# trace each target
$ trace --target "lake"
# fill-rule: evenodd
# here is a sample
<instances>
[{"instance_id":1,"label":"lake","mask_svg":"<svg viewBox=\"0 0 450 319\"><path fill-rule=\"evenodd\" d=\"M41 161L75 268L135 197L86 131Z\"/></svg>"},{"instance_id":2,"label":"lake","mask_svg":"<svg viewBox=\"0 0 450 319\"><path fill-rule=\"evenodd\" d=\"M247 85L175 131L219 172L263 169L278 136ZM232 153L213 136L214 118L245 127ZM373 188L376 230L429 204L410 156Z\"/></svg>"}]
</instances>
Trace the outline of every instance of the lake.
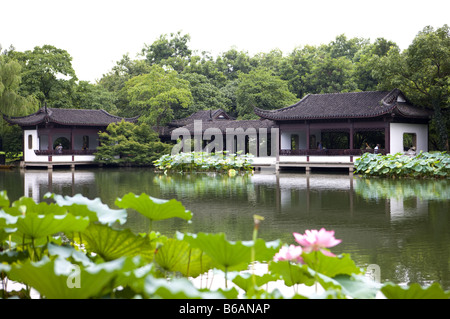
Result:
<instances>
[{"instance_id":1,"label":"lake","mask_svg":"<svg viewBox=\"0 0 450 319\"><path fill-rule=\"evenodd\" d=\"M333 172L314 172L310 174L292 171L275 173L271 171L256 172L252 175L231 177L227 175L209 174L180 174L166 175L154 172L150 169L130 168L113 169L105 168L78 168L74 170L0 170L0 190L6 190L11 201L25 195L40 201L46 192L71 196L79 193L91 199L99 198L113 209L115 199L131 192L138 194L145 193L158 198L180 200L193 214L192 222L176 219L153 222L153 229L171 237L176 231L196 233L201 232L224 232L229 240L251 240L253 228L253 214L264 216L258 236L267 240L279 239L287 243L294 243L293 232L303 233L307 229L321 229L334 230L336 238L342 239L342 243L330 250L336 254L348 252L359 267L374 265L380 268L380 282L390 281L400 284L419 283L425 285L438 281L445 290L450 288L450 180L415 180L411 179L395 180L368 178ZM121 227L129 227L136 232L146 232L149 227L148 221L139 214L130 212L127 223Z\"/></svg>"}]
</instances>

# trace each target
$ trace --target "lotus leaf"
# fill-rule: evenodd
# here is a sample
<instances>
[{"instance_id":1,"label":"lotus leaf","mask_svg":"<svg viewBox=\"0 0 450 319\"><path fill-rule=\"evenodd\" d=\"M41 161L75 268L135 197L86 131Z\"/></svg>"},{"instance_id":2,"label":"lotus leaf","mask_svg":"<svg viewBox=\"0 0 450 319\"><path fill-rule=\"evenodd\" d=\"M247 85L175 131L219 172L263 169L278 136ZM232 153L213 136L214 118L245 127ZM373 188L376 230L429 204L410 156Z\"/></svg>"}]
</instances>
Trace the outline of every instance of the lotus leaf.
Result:
<instances>
[{"instance_id":1,"label":"lotus leaf","mask_svg":"<svg viewBox=\"0 0 450 319\"><path fill-rule=\"evenodd\" d=\"M18 218L16 223L17 231L25 236L33 239L50 236L60 232L65 232L67 233L83 231L89 224L89 219L85 217L77 216L68 213L61 215L48 214L46 215L41 215L34 213L27 213L27 214Z\"/></svg>"},{"instance_id":2,"label":"lotus leaf","mask_svg":"<svg viewBox=\"0 0 450 319\"><path fill-rule=\"evenodd\" d=\"M177 278L170 280L147 276L145 283L145 292L150 297L157 297L165 299L221 299L237 297L238 293L234 288L227 292L222 293L219 291L202 291L198 289L186 278Z\"/></svg>"},{"instance_id":3,"label":"lotus leaf","mask_svg":"<svg viewBox=\"0 0 450 319\"><path fill-rule=\"evenodd\" d=\"M387 283L381 288L381 292L389 299L450 299L450 291L444 291L441 286L437 283L433 283L433 284L425 288L416 283L411 284L407 287L402 287L391 283Z\"/></svg>"},{"instance_id":4,"label":"lotus leaf","mask_svg":"<svg viewBox=\"0 0 450 319\"><path fill-rule=\"evenodd\" d=\"M196 234L185 234L183 237L192 247L200 249L210 256L218 268L226 271L237 270L242 270L246 269L251 259L251 247L248 245L244 245L241 241L236 242L228 241L224 233L213 234L200 233Z\"/></svg>"},{"instance_id":5,"label":"lotus leaf","mask_svg":"<svg viewBox=\"0 0 450 319\"><path fill-rule=\"evenodd\" d=\"M9 207L10 203L9 198L8 200L7 192L5 191L0 191L0 208L5 207Z\"/></svg>"},{"instance_id":6,"label":"lotus leaf","mask_svg":"<svg viewBox=\"0 0 450 319\"><path fill-rule=\"evenodd\" d=\"M182 203L174 199L166 200L154 198L144 193L139 196L132 193L129 193L122 197L117 199L115 203L118 207L133 209L153 221L162 220L177 217L185 220L189 220L193 217L191 211L186 210Z\"/></svg>"},{"instance_id":7,"label":"lotus leaf","mask_svg":"<svg viewBox=\"0 0 450 319\"><path fill-rule=\"evenodd\" d=\"M304 284L310 286L314 284L314 278L307 265L298 264L294 264L288 261L279 261L275 262L269 262L269 269L273 274L281 277L284 281L287 286L292 286L296 284Z\"/></svg>"},{"instance_id":8,"label":"lotus leaf","mask_svg":"<svg viewBox=\"0 0 450 319\"><path fill-rule=\"evenodd\" d=\"M34 288L44 297L50 299L82 299L98 297L111 287L110 282L123 268L126 260L122 259L85 268L69 262L61 257L52 259L45 256L40 262L34 262L28 261L22 264L14 264L10 272L13 277L20 278L22 282Z\"/></svg>"},{"instance_id":9,"label":"lotus leaf","mask_svg":"<svg viewBox=\"0 0 450 319\"><path fill-rule=\"evenodd\" d=\"M306 265L315 271L332 278L338 275L343 275L360 274L362 271L355 264L348 254L343 254L339 257L325 256L322 252L318 251L313 251L315 252L301 254Z\"/></svg>"},{"instance_id":10,"label":"lotus leaf","mask_svg":"<svg viewBox=\"0 0 450 319\"><path fill-rule=\"evenodd\" d=\"M155 259L159 266L160 266L167 271L172 272L178 272L187 277L194 277L194 278L210 269L211 260L208 256L203 254L201 250L196 248L191 248L187 242L175 239L168 239L157 252Z\"/></svg>"},{"instance_id":11,"label":"lotus leaf","mask_svg":"<svg viewBox=\"0 0 450 319\"><path fill-rule=\"evenodd\" d=\"M117 222L121 224L125 224L127 217L127 213L125 209L115 210L110 208L105 204L103 204L99 198L94 199L92 200L81 195L82 194L77 194L72 197L68 196L64 196L47 193L45 197L49 198L53 198L58 205L66 207L72 214L77 215L83 216L87 216L93 221L98 221L104 224L111 225Z\"/></svg>"},{"instance_id":12,"label":"lotus leaf","mask_svg":"<svg viewBox=\"0 0 450 319\"><path fill-rule=\"evenodd\" d=\"M91 223L82 234L81 240L88 250L101 256L104 260L109 261L125 256L135 256L140 255L150 260L153 258L154 251L155 247L153 247L147 235L145 236L136 235L128 229L120 230L116 230L106 225Z\"/></svg>"}]
</instances>

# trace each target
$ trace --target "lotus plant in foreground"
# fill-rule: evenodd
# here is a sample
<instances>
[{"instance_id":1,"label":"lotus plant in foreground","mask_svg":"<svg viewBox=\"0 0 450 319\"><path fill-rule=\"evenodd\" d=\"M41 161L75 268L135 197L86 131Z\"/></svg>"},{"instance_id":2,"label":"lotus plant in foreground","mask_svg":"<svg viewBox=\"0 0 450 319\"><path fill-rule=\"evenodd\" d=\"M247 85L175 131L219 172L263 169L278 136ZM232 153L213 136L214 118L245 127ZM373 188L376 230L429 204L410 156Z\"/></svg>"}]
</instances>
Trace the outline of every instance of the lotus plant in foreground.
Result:
<instances>
[{"instance_id":1,"label":"lotus plant in foreground","mask_svg":"<svg viewBox=\"0 0 450 319\"><path fill-rule=\"evenodd\" d=\"M323 228L322 227L319 231L315 230L306 230L305 234L293 233L296 242L302 246L304 251L308 253L314 251L321 251L324 255L331 256L336 256L326 249L327 248L333 247L342 242L341 240L334 238L334 231L328 231Z\"/></svg>"},{"instance_id":2,"label":"lotus plant in foreground","mask_svg":"<svg viewBox=\"0 0 450 319\"><path fill-rule=\"evenodd\" d=\"M303 251L301 247L293 245L288 245L290 246L282 246L279 251L279 252L275 254L274 259L276 261L293 261L301 263L303 262L301 255Z\"/></svg>"}]
</instances>

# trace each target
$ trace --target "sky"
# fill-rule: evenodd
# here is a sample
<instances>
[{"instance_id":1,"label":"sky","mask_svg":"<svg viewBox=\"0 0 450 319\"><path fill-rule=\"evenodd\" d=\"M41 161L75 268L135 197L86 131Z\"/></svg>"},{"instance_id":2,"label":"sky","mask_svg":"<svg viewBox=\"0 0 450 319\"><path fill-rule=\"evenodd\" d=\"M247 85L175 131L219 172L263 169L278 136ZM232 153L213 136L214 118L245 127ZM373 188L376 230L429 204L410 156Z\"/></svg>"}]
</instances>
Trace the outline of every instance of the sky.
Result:
<instances>
[{"instance_id":1,"label":"sky","mask_svg":"<svg viewBox=\"0 0 450 319\"><path fill-rule=\"evenodd\" d=\"M274 1L262 0L161 0L157 1L147 0L0 0L0 45L5 49L13 45L17 51L24 51L48 44L67 51L72 57L72 65L79 80L95 82L108 72L126 54L135 59L146 43L150 45L162 35L174 33L189 34L191 39L188 44L190 49L199 53L206 51L215 56L234 48L252 55L278 49L286 55L298 46L328 44L343 33L349 38L358 37L368 39L372 42L381 37L397 43L402 50L407 48L420 30L429 25L438 28L450 23L450 0L378 0L374 1L356 0L278 0Z\"/></svg>"}]
</instances>

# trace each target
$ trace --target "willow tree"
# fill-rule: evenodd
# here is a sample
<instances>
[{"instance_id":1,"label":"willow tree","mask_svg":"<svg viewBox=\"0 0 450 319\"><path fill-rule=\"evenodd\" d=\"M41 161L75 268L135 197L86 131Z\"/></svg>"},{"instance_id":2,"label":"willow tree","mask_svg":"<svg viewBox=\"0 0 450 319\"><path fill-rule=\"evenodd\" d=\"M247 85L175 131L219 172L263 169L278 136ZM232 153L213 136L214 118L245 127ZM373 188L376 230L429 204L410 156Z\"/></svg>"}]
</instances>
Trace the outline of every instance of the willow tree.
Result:
<instances>
[{"instance_id":1,"label":"willow tree","mask_svg":"<svg viewBox=\"0 0 450 319\"><path fill-rule=\"evenodd\" d=\"M19 93L19 89L21 81L21 66L17 61L7 58L6 56L0 55L0 150L4 150L8 153L18 153L22 150L21 139L22 130L15 126L10 126L4 121L3 116L20 116L28 114L35 110L37 106L37 102L33 96L22 97Z\"/></svg>"},{"instance_id":2,"label":"willow tree","mask_svg":"<svg viewBox=\"0 0 450 319\"><path fill-rule=\"evenodd\" d=\"M374 73L378 78L383 88L391 88L396 87L402 90L408 96L411 101L429 108L434 111L433 122L438 142L438 149L449 151L448 132L448 113L450 102L450 27L445 25L435 30L430 26L425 27L422 31L417 34L412 43L407 49L402 52L397 48L391 49L386 57L381 58L377 68Z\"/></svg>"},{"instance_id":3,"label":"willow tree","mask_svg":"<svg viewBox=\"0 0 450 319\"><path fill-rule=\"evenodd\" d=\"M24 97L19 94L19 89L21 81L21 66L17 61L9 59L3 56L0 56L0 112L7 116L18 116L25 115L36 108L36 102L32 96Z\"/></svg>"}]
</instances>

